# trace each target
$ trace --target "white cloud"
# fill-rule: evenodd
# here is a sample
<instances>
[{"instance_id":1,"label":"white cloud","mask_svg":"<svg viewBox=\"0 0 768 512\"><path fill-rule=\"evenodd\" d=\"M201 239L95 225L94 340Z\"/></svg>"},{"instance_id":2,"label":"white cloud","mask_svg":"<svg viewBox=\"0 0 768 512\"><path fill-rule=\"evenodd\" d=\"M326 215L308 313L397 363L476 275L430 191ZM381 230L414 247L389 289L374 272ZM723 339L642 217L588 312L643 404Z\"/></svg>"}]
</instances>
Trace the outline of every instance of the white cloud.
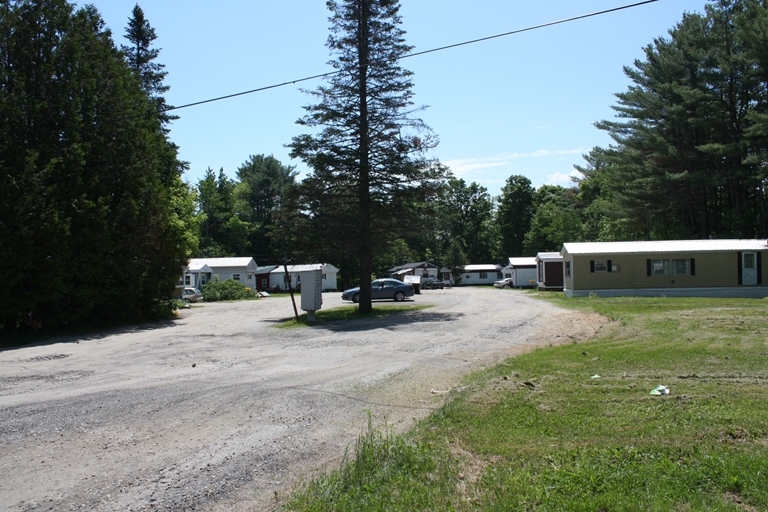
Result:
<instances>
[{"instance_id":1,"label":"white cloud","mask_svg":"<svg viewBox=\"0 0 768 512\"><path fill-rule=\"evenodd\" d=\"M572 155L582 155L585 151L581 148L569 150L539 150L527 153L514 153L504 154L479 158L468 158L443 161L453 172L456 176L461 176L476 170L483 169L506 167L513 165L516 161L528 159L539 159L553 157Z\"/></svg>"},{"instance_id":2,"label":"white cloud","mask_svg":"<svg viewBox=\"0 0 768 512\"><path fill-rule=\"evenodd\" d=\"M581 173L575 170L573 170L568 174L557 172L548 175L547 178L546 184L553 185L562 185L566 184L570 185L573 184L572 177L582 177Z\"/></svg>"}]
</instances>

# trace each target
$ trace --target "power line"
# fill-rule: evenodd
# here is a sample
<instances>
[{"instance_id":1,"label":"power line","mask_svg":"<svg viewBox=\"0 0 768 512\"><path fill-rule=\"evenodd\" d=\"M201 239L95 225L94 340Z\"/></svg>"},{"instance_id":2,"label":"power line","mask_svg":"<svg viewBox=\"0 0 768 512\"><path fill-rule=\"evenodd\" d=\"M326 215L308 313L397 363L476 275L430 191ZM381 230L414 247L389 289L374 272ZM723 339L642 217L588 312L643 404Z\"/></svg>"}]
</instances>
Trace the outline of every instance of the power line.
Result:
<instances>
[{"instance_id":1,"label":"power line","mask_svg":"<svg viewBox=\"0 0 768 512\"><path fill-rule=\"evenodd\" d=\"M494 39L566 23L615 12L632 8L659 1L660 0L645 0L640 2L560 20L537 25L481 38L458 43L423 51L409 54L401 58L408 58L427 54ZM340 71L334 71L262 87L246 91L231 94L178 106L174 106L161 110L161 112L166 112L223 100L254 93L286 86L302 82L330 76L340 73Z\"/></svg>"},{"instance_id":2,"label":"power line","mask_svg":"<svg viewBox=\"0 0 768 512\"><path fill-rule=\"evenodd\" d=\"M645 0L645 1L601 11L537 25L525 28L472 40L414 53L404 56L403 58L413 57L444 50L458 47L516 34L574 21L627 9L636 7L647 4L659 1L657 0Z\"/></svg>"}]
</instances>

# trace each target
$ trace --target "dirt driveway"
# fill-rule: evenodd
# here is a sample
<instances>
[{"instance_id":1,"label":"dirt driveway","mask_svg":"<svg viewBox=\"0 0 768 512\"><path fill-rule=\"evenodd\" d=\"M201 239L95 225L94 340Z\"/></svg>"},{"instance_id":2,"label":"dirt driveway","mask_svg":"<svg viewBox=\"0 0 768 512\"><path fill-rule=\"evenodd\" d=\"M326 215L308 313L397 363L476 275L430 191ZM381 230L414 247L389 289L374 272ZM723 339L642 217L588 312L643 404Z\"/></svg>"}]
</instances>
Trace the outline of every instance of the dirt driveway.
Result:
<instances>
[{"instance_id":1,"label":"dirt driveway","mask_svg":"<svg viewBox=\"0 0 768 512\"><path fill-rule=\"evenodd\" d=\"M0 509L12 511L47 510L125 511L130 510L272 510L295 483L324 469L335 467L346 449L366 427L368 410L379 424L385 419L402 430L429 413L464 374L535 346L590 337L604 323L598 318L560 309L518 291L475 287L424 291L412 302L435 304L433 308L398 316L291 330L276 329L273 324L293 314L288 296L242 302L203 304L181 312L178 321L78 338L59 339L47 344L2 351L0 359ZM324 309L341 305L340 293L324 294Z\"/></svg>"}]
</instances>

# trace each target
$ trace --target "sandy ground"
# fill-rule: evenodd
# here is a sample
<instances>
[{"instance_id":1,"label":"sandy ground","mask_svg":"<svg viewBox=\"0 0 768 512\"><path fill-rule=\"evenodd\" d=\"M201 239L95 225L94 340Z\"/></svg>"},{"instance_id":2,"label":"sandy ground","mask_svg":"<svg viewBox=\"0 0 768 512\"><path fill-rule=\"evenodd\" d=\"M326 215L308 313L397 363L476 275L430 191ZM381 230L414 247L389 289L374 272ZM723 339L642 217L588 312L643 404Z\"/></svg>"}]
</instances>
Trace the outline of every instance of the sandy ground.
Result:
<instances>
[{"instance_id":1,"label":"sandy ground","mask_svg":"<svg viewBox=\"0 0 768 512\"><path fill-rule=\"evenodd\" d=\"M179 510L230 511L273 510L288 491L303 480L337 465L345 451L365 429L369 411L379 425L384 421L403 430L432 411L465 374L534 347L589 338L604 322L598 317L560 309L518 291L476 287L424 291L411 302L435 304L433 308L398 316L297 329L276 329L274 324L294 313L287 295L246 302L201 304L181 312L177 321L107 332L87 337L55 339L49 343L0 351L0 510L174 511ZM340 292L324 294L324 309L341 305Z\"/></svg>"}]
</instances>

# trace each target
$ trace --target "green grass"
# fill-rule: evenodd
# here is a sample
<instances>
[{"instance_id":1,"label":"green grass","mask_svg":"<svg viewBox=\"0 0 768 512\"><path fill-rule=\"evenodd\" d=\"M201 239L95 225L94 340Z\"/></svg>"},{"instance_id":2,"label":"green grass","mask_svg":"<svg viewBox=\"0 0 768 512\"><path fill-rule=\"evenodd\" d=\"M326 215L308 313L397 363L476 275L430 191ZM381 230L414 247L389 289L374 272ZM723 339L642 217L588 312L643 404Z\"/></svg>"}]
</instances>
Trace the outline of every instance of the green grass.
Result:
<instances>
[{"instance_id":1,"label":"green grass","mask_svg":"<svg viewBox=\"0 0 768 512\"><path fill-rule=\"evenodd\" d=\"M289 510L447 510L623 511L768 510L768 491L768 300L742 299L625 298L560 299L557 294L546 294L542 298L573 308L595 311L617 321L599 339L533 351L466 378L465 389L404 437L425 460L417 471L385 451L364 463L378 475L377 486L351 477L343 487L328 485L348 467L312 483L284 506ZM650 391L661 383L672 390L667 396L650 396ZM430 486L441 490L426 496Z\"/></svg>"},{"instance_id":2,"label":"green grass","mask_svg":"<svg viewBox=\"0 0 768 512\"><path fill-rule=\"evenodd\" d=\"M349 459L345 453L340 469L323 478L312 481L303 492L293 495L287 505L288 509L324 512L334 510L364 511L415 510L448 510L457 473L455 464L442 446L418 441L409 435L394 435L386 425L381 429L374 429L370 415L367 432L359 436L354 450L355 458Z\"/></svg>"},{"instance_id":3,"label":"green grass","mask_svg":"<svg viewBox=\"0 0 768 512\"><path fill-rule=\"evenodd\" d=\"M315 313L316 322L308 322L306 313L300 314L298 320L294 318L285 319L275 326L279 328L288 328L320 326L330 322L344 322L364 319L403 314L434 307L434 305L425 304L415 305L392 305L376 304L371 313L365 314L358 313L358 305L345 306L324 310L320 310Z\"/></svg>"}]
</instances>

